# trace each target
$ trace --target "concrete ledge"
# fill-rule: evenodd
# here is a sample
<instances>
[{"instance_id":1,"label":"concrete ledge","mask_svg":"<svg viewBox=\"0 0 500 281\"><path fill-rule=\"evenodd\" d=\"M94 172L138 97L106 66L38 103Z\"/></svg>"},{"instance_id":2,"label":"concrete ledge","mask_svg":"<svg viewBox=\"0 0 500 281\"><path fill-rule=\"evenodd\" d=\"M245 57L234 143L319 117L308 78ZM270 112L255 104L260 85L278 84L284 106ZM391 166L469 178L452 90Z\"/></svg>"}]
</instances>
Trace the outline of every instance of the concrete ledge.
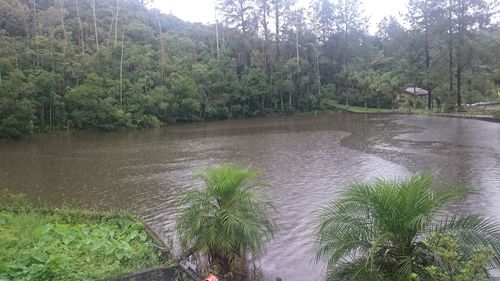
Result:
<instances>
[{"instance_id":1,"label":"concrete ledge","mask_svg":"<svg viewBox=\"0 0 500 281\"><path fill-rule=\"evenodd\" d=\"M174 281L178 280L179 281L188 280L183 277L183 272L177 267L173 267L161 266L159 267L149 268L122 276L117 278L111 279L111 281L166 281L164 280Z\"/></svg>"}]
</instances>

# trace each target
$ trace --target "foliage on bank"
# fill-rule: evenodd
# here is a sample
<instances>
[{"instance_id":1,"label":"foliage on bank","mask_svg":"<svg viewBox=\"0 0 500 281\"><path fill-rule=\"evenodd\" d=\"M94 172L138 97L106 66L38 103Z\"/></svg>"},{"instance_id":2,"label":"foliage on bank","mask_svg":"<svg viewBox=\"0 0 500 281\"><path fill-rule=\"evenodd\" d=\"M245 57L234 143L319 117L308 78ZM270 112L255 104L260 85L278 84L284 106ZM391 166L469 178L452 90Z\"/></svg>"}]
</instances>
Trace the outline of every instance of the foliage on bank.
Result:
<instances>
[{"instance_id":1,"label":"foliage on bank","mask_svg":"<svg viewBox=\"0 0 500 281\"><path fill-rule=\"evenodd\" d=\"M339 200L332 202L321 210L318 226L314 235L317 248L317 260L327 264L327 280L481 280L488 277L487 268L500 268L500 227L493 220L474 214L457 214L443 218L443 209L453 200L463 198L466 193L465 188L456 188L447 192L437 192L432 189L432 176L420 175L404 181L378 180L373 183L357 183L351 186Z\"/></svg>"},{"instance_id":2,"label":"foliage on bank","mask_svg":"<svg viewBox=\"0 0 500 281\"><path fill-rule=\"evenodd\" d=\"M91 280L106 280L112 277L153 266L160 265L166 262L167 256L151 238L142 223L128 216L105 214L97 214L79 211L63 210L55 211L42 209L36 210L29 207L17 208L0 208L0 280L42 281Z\"/></svg>"},{"instance_id":3,"label":"foliage on bank","mask_svg":"<svg viewBox=\"0 0 500 281\"><path fill-rule=\"evenodd\" d=\"M36 133L54 130L109 130L156 127L163 123L246 117L328 110L333 101L356 106L390 108L409 107L395 99L403 87L418 86L431 92L438 108L454 110L459 104L498 99L500 80L499 27L490 22L493 8L490 0L443 1L437 0L411 0L404 24L392 17L383 19L376 34L369 34L360 0L314 0L308 8L299 7L294 0L264 0L216 1L221 21L217 26L187 23L154 9L147 9L150 0L94 0L88 1L50 0L18 1L0 0L0 138L17 138ZM417 102L425 106L426 102L423 98Z\"/></svg>"}]
</instances>

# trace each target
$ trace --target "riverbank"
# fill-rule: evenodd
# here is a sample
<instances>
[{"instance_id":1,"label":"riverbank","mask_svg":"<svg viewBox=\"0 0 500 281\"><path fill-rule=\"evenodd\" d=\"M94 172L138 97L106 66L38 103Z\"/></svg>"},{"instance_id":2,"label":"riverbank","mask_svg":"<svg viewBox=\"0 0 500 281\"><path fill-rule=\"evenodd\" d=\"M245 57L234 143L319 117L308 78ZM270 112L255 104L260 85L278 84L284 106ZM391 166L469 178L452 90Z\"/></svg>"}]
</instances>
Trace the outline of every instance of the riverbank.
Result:
<instances>
[{"instance_id":1,"label":"riverbank","mask_svg":"<svg viewBox=\"0 0 500 281\"><path fill-rule=\"evenodd\" d=\"M367 108L356 106L349 106L337 104L336 103L335 108L346 112L360 114L397 114L420 115L424 115L444 117L460 118L471 119L494 122L500 122L500 112L492 111L491 114L486 114L486 112L481 112L484 114L478 114L474 111L467 111L460 113L457 112L453 113L448 113L436 112L428 110L421 109L417 109L409 112L406 110L379 109L375 108Z\"/></svg>"},{"instance_id":2,"label":"riverbank","mask_svg":"<svg viewBox=\"0 0 500 281\"><path fill-rule=\"evenodd\" d=\"M30 207L21 200L15 199L14 204L8 204L0 201L0 265L0 280L109 280L138 270L167 264L169 258L167 250L161 241L141 222L128 214L120 213L103 213L66 209L55 210L42 208L38 209Z\"/></svg>"},{"instance_id":3,"label":"riverbank","mask_svg":"<svg viewBox=\"0 0 500 281\"><path fill-rule=\"evenodd\" d=\"M406 109L367 108L359 106L346 106L335 101L330 104L330 109L322 110L289 113L285 113L273 115L250 117L231 119L220 119L196 121L181 123L162 123L159 127L167 127L171 125L214 122L226 120L255 119L253 118L274 118L288 116L312 116L342 112L361 114L393 114L416 115L425 115L446 117L465 118L472 119L495 122L500 122L500 112L492 112L492 114L478 114L474 111L472 111L461 113L445 113L435 112L423 109L414 109L410 112ZM21 139L41 138L54 136L60 134L107 132L142 130L153 129L151 128L134 128L130 127L113 130L55 130L35 133L31 135L22 137ZM11 139L0 138L0 143L10 141L14 139Z\"/></svg>"},{"instance_id":4,"label":"riverbank","mask_svg":"<svg viewBox=\"0 0 500 281\"><path fill-rule=\"evenodd\" d=\"M352 113L400 113L396 111L391 109L377 108L368 108L356 106L350 106L344 105L337 103L336 103L332 106L337 109L338 109Z\"/></svg>"},{"instance_id":5,"label":"riverbank","mask_svg":"<svg viewBox=\"0 0 500 281\"><path fill-rule=\"evenodd\" d=\"M494 122L500 123L500 115L490 115L478 114L462 113L464 114L456 113L437 113L431 112L426 114L433 116L450 117L457 118L472 119L485 121Z\"/></svg>"}]
</instances>

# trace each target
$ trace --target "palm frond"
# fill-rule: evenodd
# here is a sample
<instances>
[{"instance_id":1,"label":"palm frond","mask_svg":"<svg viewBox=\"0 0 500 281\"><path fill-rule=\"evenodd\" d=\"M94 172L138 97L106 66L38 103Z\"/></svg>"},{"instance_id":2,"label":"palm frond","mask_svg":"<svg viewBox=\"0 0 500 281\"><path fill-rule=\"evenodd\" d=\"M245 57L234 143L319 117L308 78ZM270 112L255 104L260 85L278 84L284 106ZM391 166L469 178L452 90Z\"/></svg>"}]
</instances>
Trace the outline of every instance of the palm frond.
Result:
<instances>
[{"instance_id":1,"label":"palm frond","mask_svg":"<svg viewBox=\"0 0 500 281\"><path fill-rule=\"evenodd\" d=\"M425 253L422 242L430 231L455 232L466 250L473 254L472 249L479 246L492 246L496 256L491 265L500 266L500 229L492 221L476 216L457 217L448 219L436 226L434 222L440 211L445 205L468 194L465 188L459 187L447 192L435 192L432 186L432 176L427 174L413 176L406 181L379 179L372 183L355 182L336 202L331 202L319 212L318 225L314 232L316 251L316 262L326 262L331 280L349 280L347 279L336 279L333 274L354 274L352 269L356 268L362 272L371 274L377 272L376 276L383 276L392 280L409 280L412 273L423 277L423 269L430 259L423 257ZM360 259L366 263L359 263Z\"/></svg>"},{"instance_id":2,"label":"palm frond","mask_svg":"<svg viewBox=\"0 0 500 281\"><path fill-rule=\"evenodd\" d=\"M369 281L383 280L377 275L376 271L371 271L369 267L366 266L368 262L365 258L358 258L360 259L348 260L344 260L340 261L334 266L328 266L326 274L326 281L353 281L358 280Z\"/></svg>"},{"instance_id":3,"label":"palm frond","mask_svg":"<svg viewBox=\"0 0 500 281\"><path fill-rule=\"evenodd\" d=\"M207 168L194 176L204 182L204 187L187 192L177 200L180 210L176 222L176 228L181 240L183 247L193 248L202 255L213 256L214 261L216 258L226 260L230 268L239 264L245 259L248 254L255 258L259 257L262 253L265 239L272 237L277 229L270 214L274 209L261 190L263 184L259 181L258 174L254 170L243 169L230 165L221 165L223 166Z\"/></svg>"}]
</instances>

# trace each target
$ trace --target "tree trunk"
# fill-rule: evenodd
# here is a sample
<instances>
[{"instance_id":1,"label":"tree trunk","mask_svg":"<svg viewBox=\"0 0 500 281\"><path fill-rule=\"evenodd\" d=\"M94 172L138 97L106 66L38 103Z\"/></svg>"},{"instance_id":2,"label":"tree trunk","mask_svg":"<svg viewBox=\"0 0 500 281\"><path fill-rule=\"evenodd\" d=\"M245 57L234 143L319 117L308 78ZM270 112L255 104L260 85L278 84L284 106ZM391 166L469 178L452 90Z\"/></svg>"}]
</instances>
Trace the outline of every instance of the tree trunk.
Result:
<instances>
[{"instance_id":1,"label":"tree trunk","mask_svg":"<svg viewBox=\"0 0 500 281\"><path fill-rule=\"evenodd\" d=\"M244 14L244 1L239 1L240 9L240 22L241 28L243 35L246 35L246 26Z\"/></svg>"},{"instance_id":2,"label":"tree trunk","mask_svg":"<svg viewBox=\"0 0 500 281\"><path fill-rule=\"evenodd\" d=\"M457 68L456 78L457 88L457 110L459 110L459 112L462 108L461 87L461 84L462 72L461 68Z\"/></svg>"},{"instance_id":3,"label":"tree trunk","mask_svg":"<svg viewBox=\"0 0 500 281\"><path fill-rule=\"evenodd\" d=\"M96 10L96 0L91 0L91 8L92 10L94 23L95 35L96 49L98 53L99 50L99 46L98 31L97 27Z\"/></svg>"},{"instance_id":4,"label":"tree trunk","mask_svg":"<svg viewBox=\"0 0 500 281\"><path fill-rule=\"evenodd\" d=\"M449 0L449 31L448 29L449 35L448 47L449 63L449 91L450 97L453 96L453 20L452 16L453 0Z\"/></svg>"},{"instance_id":5,"label":"tree trunk","mask_svg":"<svg viewBox=\"0 0 500 281\"><path fill-rule=\"evenodd\" d=\"M42 127L42 129L45 125L45 106L46 105L42 104L39 109L39 113L40 127Z\"/></svg>"},{"instance_id":6,"label":"tree trunk","mask_svg":"<svg viewBox=\"0 0 500 281\"><path fill-rule=\"evenodd\" d=\"M274 0L275 16L275 30L276 50L276 64L279 60L280 54L280 16L279 1L281 0Z\"/></svg>"},{"instance_id":7,"label":"tree trunk","mask_svg":"<svg viewBox=\"0 0 500 281\"><path fill-rule=\"evenodd\" d=\"M61 23L63 31L64 39L64 43L66 49L67 41L67 35L65 25L65 9L64 11L65 0L61 0Z\"/></svg>"},{"instance_id":8,"label":"tree trunk","mask_svg":"<svg viewBox=\"0 0 500 281\"><path fill-rule=\"evenodd\" d=\"M283 92L281 90L277 90L280 92L280 99L281 111L283 114L284 110L284 103Z\"/></svg>"},{"instance_id":9,"label":"tree trunk","mask_svg":"<svg viewBox=\"0 0 500 281\"><path fill-rule=\"evenodd\" d=\"M33 21L34 27L33 25L34 31L33 29L34 39L35 59L34 64L36 65L40 65L39 57L38 52L38 40L37 33L38 35L37 21L36 2L36 0L33 0L32 4L33 8Z\"/></svg>"},{"instance_id":10,"label":"tree trunk","mask_svg":"<svg viewBox=\"0 0 500 281\"><path fill-rule=\"evenodd\" d=\"M124 32L122 29L122 36L121 49L120 68L120 107L123 108L123 63L124 45Z\"/></svg>"},{"instance_id":11,"label":"tree trunk","mask_svg":"<svg viewBox=\"0 0 500 281\"><path fill-rule=\"evenodd\" d=\"M264 30L265 48L265 68L268 78L270 77L271 73L270 57L269 52L270 47L269 46L269 32L267 20L268 20L269 9L268 0L263 1L262 14L262 21ZM265 101L272 91L272 87L268 89L264 95L261 100L261 112L262 114L265 110Z\"/></svg>"},{"instance_id":12,"label":"tree trunk","mask_svg":"<svg viewBox=\"0 0 500 281\"><path fill-rule=\"evenodd\" d=\"M163 38L163 34L161 26L161 24L158 13L156 15L159 29L160 37L160 49L161 47L160 54L160 60L161 78L161 85L164 86L164 51Z\"/></svg>"},{"instance_id":13,"label":"tree trunk","mask_svg":"<svg viewBox=\"0 0 500 281\"><path fill-rule=\"evenodd\" d=\"M52 31L49 38L50 42L51 54L51 71L54 72L55 72L55 58L54 41L54 32L56 31Z\"/></svg>"},{"instance_id":14,"label":"tree trunk","mask_svg":"<svg viewBox=\"0 0 500 281\"><path fill-rule=\"evenodd\" d=\"M84 39L83 30L81 19L79 11L79 7L78 0L75 0L76 4L76 8L77 16L79 24L80 36L82 50L82 54L86 53L85 52L85 43Z\"/></svg>"},{"instance_id":15,"label":"tree trunk","mask_svg":"<svg viewBox=\"0 0 500 281\"><path fill-rule=\"evenodd\" d=\"M297 68L297 72L299 72L300 63L299 54L299 35L298 33L299 31L297 27L296 32L296 56Z\"/></svg>"},{"instance_id":16,"label":"tree trunk","mask_svg":"<svg viewBox=\"0 0 500 281\"><path fill-rule=\"evenodd\" d=\"M347 56L348 56L347 53L349 49L349 27L347 19L346 20L344 33L345 31L345 41L346 51L344 59L345 74L346 72L345 79L345 84L347 89L346 96L346 106L348 106L348 96L350 96L349 74L349 64ZM348 12L347 9L347 4L344 4L344 13L347 17Z\"/></svg>"},{"instance_id":17,"label":"tree trunk","mask_svg":"<svg viewBox=\"0 0 500 281\"><path fill-rule=\"evenodd\" d=\"M426 90L428 91L428 95L427 99L428 97L427 103L428 103L427 105L428 109L432 110L433 108L433 100L432 96L431 89Z\"/></svg>"},{"instance_id":18,"label":"tree trunk","mask_svg":"<svg viewBox=\"0 0 500 281\"><path fill-rule=\"evenodd\" d=\"M297 26L296 29L296 61L297 65L296 74L296 83L299 83L300 83L300 62L299 45L299 30ZM289 110L291 110L292 106L291 95L291 91L289 91ZM300 88L299 90L300 84L298 88L297 86L298 94L300 94Z\"/></svg>"},{"instance_id":19,"label":"tree trunk","mask_svg":"<svg viewBox=\"0 0 500 281\"><path fill-rule=\"evenodd\" d=\"M456 52L456 76L457 98L457 110L462 110L461 84L462 82L462 73L465 67L465 64L463 54L463 47L465 43L465 22L464 24L465 16L465 12L467 8L464 0L459 1L458 18L458 42L457 46L458 50Z\"/></svg>"},{"instance_id":20,"label":"tree trunk","mask_svg":"<svg viewBox=\"0 0 500 281\"><path fill-rule=\"evenodd\" d=\"M290 111L292 108L292 95L290 89L288 92L288 110Z\"/></svg>"},{"instance_id":21,"label":"tree trunk","mask_svg":"<svg viewBox=\"0 0 500 281\"><path fill-rule=\"evenodd\" d=\"M110 25L109 29L107 42L106 45L109 49L110 46L111 37L114 27L115 15L113 15Z\"/></svg>"},{"instance_id":22,"label":"tree trunk","mask_svg":"<svg viewBox=\"0 0 500 281\"><path fill-rule=\"evenodd\" d=\"M316 53L316 70L317 74L318 92L318 98L321 94L321 79L319 63L319 54L317 49L315 49Z\"/></svg>"},{"instance_id":23,"label":"tree trunk","mask_svg":"<svg viewBox=\"0 0 500 281\"><path fill-rule=\"evenodd\" d=\"M430 86L428 84L430 64L430 59L429 32L429 17L428 0L426 0L425 3L424 21L425 29L425 60L427 81L425 87L428 92L428 97L427 106L429 110L432 110L432 98Z\"/></svg>"},{"instance_id":24,"label":"tree trunk","mask_svg":"<svg viewBox=\"0 0 500 281\"><path fill-rule=\"evenodd\" d=\"M49 127L52 128L53 126L53 122L52 118L53 120L52 113L52 105L53 101L51 97L51 101L49 105Z\"/></svg>"},{"instance_id":25,"label":"tree trunk","mask_svg":"<svg viewBox=\"0 0 500 281\"><path fill-rule=\"evenodd\" d=\"M215 22L216 40L216 44L217 58L217 62L221 63L220 62L220 53L219 38L218 21L217 14L217 10L216 7L214 10L215 14Z\"/></svg>"},{"instance_id":26,"label":"tree trunk","mask_svg":"<svg viewBox=\"0 0 500 281\"><path fill-rule=\"evenodd\" d=\"M265 1L262 8L262 22L264 30L265 51L265 63L266 69L268 72L270 67L269 56L269 33L267 21L267 18L268 12L269 14L267 0L265 0Z\"/></svg>"},{"instance_id":27,"label":"tree trunk","mask_svg":"<svg viewBox=\"0 0 500 281\"><path fill-rule=\"evenodd\" d=\"M117 37L118 31L117 33L118 27L119 11L119 6L120 0L117 0L116 3L116 15L115 28L115 32L114 47L116 47L117 43Z\"/></svg>"}]
</instances>

